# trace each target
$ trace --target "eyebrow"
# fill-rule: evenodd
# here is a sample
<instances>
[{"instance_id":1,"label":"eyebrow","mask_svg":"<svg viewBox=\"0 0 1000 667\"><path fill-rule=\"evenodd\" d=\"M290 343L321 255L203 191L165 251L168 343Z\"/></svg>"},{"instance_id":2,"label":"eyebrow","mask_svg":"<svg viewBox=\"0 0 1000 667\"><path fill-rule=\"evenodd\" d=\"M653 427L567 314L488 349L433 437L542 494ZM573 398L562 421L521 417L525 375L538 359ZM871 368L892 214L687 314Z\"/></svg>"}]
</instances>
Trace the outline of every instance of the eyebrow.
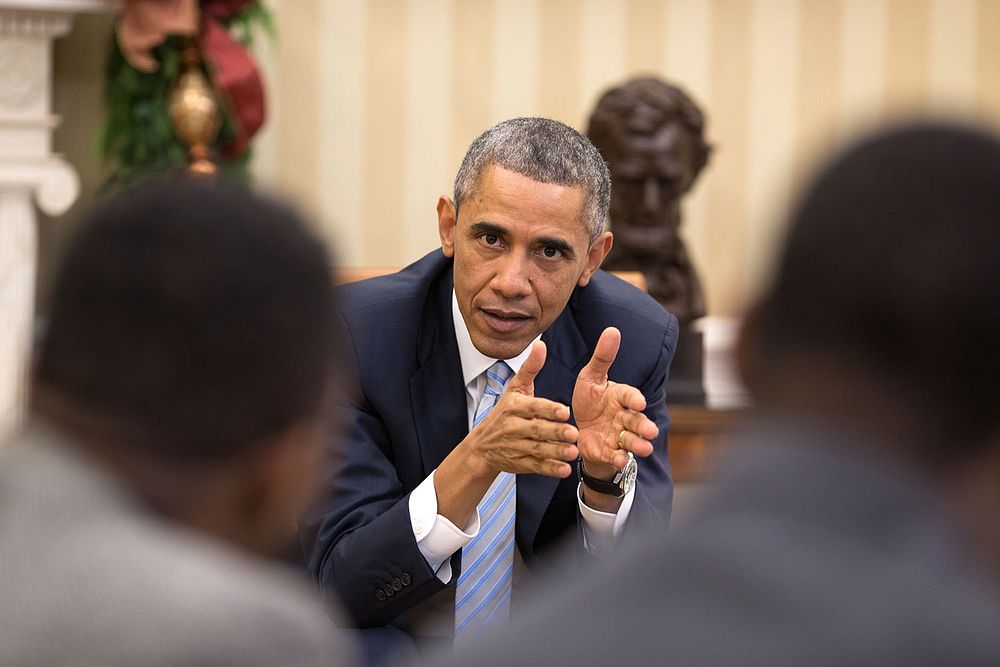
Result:
<instances>
[{"instance_id":1,"label":"eyebrow","mask_svg":"<svg viewBox=\"0 0 1000 667\"><path fill-rule=\"evenodd\" d=\"M507 238L509 234L507 229L495 223L483 221L479 221L471 225L469 229L470 233L474 235L491 234Z\"/></svg>"},{"instance_id":2,"label":"eyebrow","mask_svg":"<svg viewBox=\"0 0 1000 667\"><path fill-rule=\"evenodd\" d=\"M537 243L542 246L551 247L559 251L568 258L576 257L570 244L562 239L553 237L542 237L537 239Z\"/></svg>"},{"instance_id":3,"label":"eyebrow","mask_svg":"<svg viewBox=\"0 0 1000 667\"><path fill-rule=\"evenodd\" d=\"M469 233L473 235L491 234L505 238L509 237L509 233L506 228L493 222L483 221L479 221L469 226ZM540 246L551 247L559 251L568 258L574 258L575 254L570 244L561 238L547 236L536 238L535 243Z\"/></svg>"}]
</instances>

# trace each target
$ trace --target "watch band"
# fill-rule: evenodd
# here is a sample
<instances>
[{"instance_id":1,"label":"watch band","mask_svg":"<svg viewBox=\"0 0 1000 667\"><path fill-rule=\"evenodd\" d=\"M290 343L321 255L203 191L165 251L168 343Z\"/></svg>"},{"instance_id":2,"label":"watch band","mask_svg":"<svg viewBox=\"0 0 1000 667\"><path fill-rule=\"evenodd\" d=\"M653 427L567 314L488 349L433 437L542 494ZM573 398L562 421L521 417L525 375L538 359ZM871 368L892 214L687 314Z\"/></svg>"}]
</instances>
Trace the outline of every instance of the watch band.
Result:
<instances>
[{"instance_id":1,"label":"watch band","mask_svg":"<svg viewBox=\"0 0 1000 667\"><path fill-rule=\"evenodd\" d=\"M621 482L624 477L623 470L619 470L613 480L602 480L591 476L586 471L581 457L577 461L577 468L579 477L582 483L592 490L596 492L618 498L623 498L627 492Z\"/></svg>"}]
</instances>

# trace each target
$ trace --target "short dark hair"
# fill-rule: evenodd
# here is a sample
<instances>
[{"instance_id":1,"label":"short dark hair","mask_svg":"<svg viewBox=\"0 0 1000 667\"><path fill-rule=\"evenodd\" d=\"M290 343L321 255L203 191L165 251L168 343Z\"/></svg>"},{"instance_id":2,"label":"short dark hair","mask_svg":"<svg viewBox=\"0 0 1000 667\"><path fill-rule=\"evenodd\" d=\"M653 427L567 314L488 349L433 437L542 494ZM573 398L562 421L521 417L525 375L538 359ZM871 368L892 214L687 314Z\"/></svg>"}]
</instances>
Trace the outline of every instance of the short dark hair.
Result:
<instances>
[{"instance_id":1,"label":"short dark hair","mask_svg":"<svg viewBox=\"0 0 1000 667\"><path fill-rule=\"evenodd\" d=\"M496 165L542 183L582 188L586 194L581 218L592 244L604 230L610 202L611 183L609 170L600 153L590 140L574 129L556 120L536 117L521 117L504 121L486 130L473 141L463 159L454 182L454 200L457 214L462 201L473 195L486 168Z\"/></svg>"},{"instance_id":2,"label":"short dark hair","mask_svg":"<svg viewBox=\"0 0 1000 667\"><path fill-rule=\"evenodd\" d=\"M903 398L932 430L940 448L971 453L996 434L1000 417L1000 140L985 132L948 124L910 125L867 139L844 153L823 170L795 211L773 284L748 327L747 339L759 354L759 366L789 353L825 354L854 368L896 380Z\"/></svg>"},{"instance_id":3,"label":"short dark hair","mask_svg":"<svg viewBox=\"0 0 1000 667\"><path fill-rule=\"evenodd\" d=\"M132 452L176 462L227 461L322 409L337 349L331 301L332 280L327 251L291 208L238 187L177 182L144 187L116 198L94 210L82 224L63 261L54 284L49 321L40 343L35 369L36 408L48 396L90 421L109 426Z\"/></svg>"}]
</instances>

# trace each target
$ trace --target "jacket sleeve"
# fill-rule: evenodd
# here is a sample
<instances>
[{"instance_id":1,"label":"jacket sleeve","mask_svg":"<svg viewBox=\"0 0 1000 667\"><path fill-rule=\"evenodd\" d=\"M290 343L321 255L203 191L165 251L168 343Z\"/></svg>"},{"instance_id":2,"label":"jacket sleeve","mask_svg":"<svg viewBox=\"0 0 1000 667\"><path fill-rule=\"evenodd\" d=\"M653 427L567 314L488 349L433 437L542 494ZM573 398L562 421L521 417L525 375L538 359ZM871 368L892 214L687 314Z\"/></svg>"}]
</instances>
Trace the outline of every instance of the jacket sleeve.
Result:
<instances>
[{"instance_id":1,"label":"jacket sleeve","mask_svg":"<svg viewBox=\"0 0 1000 667\"><path fill-rule=\"evenodd\" d=\"M365 399L361 388L341 392L334 409L339 437L332 448L325 497L316 508L302 517L300 531L310 573L318 583L325 598L336 600L344 608L355 625L362 627L383 625L444 587L418 550L409 515L408 498L393 464L389 439L383 420ZM357 388L357 352L345 323L348 345L344 355L347 374L353 374ZM458 576L460 564L453 558L453 572Z\"/></svg>"},{"instance_id":2,"label":"jacket sleeve","mask_svg":"<svg viewBox=\"0 0 1000 667\"><path fill-rule=\"evenodd\" d=\"M679 332L678 320L672 315L668 315L668 322L657 360L649 377L640 388L647 402L645 413L659 427L659 435L653 440L654 452L649 457L638 460L638 470L635 496L628 520L628 525L669 522L672 505L673 487L668 452L669 417L666 405L666 386L670 365L676 348Z\"/></svg>"}]
</instances>

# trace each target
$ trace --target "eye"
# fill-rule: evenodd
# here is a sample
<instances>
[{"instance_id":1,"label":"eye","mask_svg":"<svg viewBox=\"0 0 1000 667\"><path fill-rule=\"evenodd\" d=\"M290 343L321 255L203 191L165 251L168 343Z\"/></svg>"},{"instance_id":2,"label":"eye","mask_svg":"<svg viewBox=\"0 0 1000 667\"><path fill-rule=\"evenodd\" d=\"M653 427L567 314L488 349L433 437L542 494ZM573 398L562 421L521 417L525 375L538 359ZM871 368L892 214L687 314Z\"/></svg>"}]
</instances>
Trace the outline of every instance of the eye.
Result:
<instances>
[{"instance_id":1,"label":"eye","mask_svg":"<svg viewBox=\"0 0 1000 667\"><path fill-rule=\"evenodd\" d=\"M560 250L551 246L544 246L541 251L543 256L548 259L556 259L561 258L562 254Z\"/></svg>"},{"instance_id":2,"label":"eye","mask_svg":"<svg viewBox=\"0 0 1000 667\"><path fill-rule=\"evenodd\" d=\"M485 233L478 237L481 243L487 247L487 248L500 249L504 247L503 241L497 234L489 233Z\"/></svg>"}]
</instances>

